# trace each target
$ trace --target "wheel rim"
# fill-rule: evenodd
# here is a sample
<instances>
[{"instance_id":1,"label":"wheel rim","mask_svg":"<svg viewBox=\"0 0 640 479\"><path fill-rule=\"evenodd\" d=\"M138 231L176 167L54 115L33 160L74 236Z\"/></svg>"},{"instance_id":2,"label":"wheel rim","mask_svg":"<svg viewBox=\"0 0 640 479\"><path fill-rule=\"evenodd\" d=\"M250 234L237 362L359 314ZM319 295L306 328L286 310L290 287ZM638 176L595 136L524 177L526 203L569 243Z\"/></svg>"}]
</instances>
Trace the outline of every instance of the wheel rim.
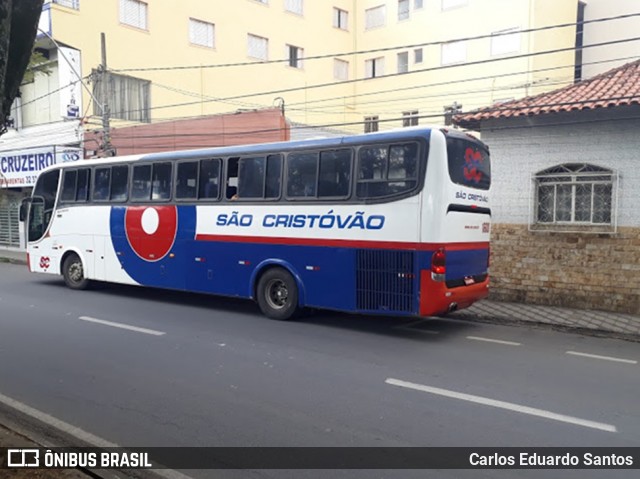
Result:
<instances>
[{"instance_id":1,"label":"wheel rim","mask_svg":"<svg viewBox=\"0 0 640 479\"><path fill-rule=\"evenodd\" d=\"M83 277L83 269L81 261L75 261L71 263L68 269L68 276L70 280L74 283L78 283L82 281Z\"/></svg>"},{"instance_id":2,"label":"wheel rim","mask_svg":"<svg viewBox=\"0 0 640 479\"><path fill-rule=\"evenodd\" d=\"M268 282L265 291L265 298L269 306L274 309L282 309L287 306L289 299L289 292L285 282L279 279L273 279Z\"/></svg>"}]
</instances>

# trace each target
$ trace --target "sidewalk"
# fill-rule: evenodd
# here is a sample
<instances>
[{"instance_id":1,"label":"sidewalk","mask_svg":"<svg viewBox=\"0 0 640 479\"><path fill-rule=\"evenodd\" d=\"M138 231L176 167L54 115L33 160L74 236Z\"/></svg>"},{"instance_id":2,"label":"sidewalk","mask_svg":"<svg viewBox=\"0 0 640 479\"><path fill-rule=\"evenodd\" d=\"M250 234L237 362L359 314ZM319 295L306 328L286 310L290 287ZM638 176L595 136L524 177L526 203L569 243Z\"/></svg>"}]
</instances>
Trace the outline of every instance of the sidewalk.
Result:
<instances>
[{"instance_id":1,"label":"sidewalk","mask_svg":"<svg viewBox=\"0 0 640 479\"><path fill-rule=\"evenodd\" d=\"M466 320L508 324L523 324L548 326L566 330L576 330L593 334L600 334L607 335L640 341L640 316L600 311L574 309L483 300L469 308L450 314L450 318ZM16 264L26 264L26 254L22 250L0 247L0 262L8 262Z\"/></svg>"}]
</instances>

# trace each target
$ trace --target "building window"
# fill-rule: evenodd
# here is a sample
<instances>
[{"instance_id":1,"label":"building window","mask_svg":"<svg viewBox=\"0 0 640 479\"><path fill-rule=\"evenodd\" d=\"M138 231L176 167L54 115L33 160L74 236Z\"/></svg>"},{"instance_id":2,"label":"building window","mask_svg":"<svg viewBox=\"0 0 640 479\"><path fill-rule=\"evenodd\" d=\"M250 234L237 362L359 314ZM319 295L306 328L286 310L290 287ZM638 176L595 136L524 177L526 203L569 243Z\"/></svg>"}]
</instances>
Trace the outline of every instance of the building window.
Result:
<instances>
[{"instance_id":1,"label":"building window","mask_svg":"<svg viewBox=\"0 0 640 479\"><path fill-rule=\"evenodd\" d=\"M53 0L53 3L56 4L69 8L77 10L81 9L80 8L80 0Z\"/></svg>"},{"instance_id":2,"label":"building window","mask_svg":"<svg viewBox=\"0 0 640 479\"><path fill-rule=\"evenodd\" d=\"M442 52L441 65L447 65L457 63L461 63L466 61L466 42L462 41L455 42L447 43L442 45Z\"/></svg>"},{"instance_id":3,"label":"building window","mask_svg":"<svg viewBox=\"0 0 640 479\"><path fill-rule=\"evenodd\" d=\"M415 10L422 9L424 5L423 4L423 0L415 0L414 3L414 8Z\"/></svg>"},{"instance_id":4,"label":"building window","mask_svg":"<svg viewBox=\"0 0 640 479\"><path fill-rule=\"evenodd\" d=\"M340 80L345 81L343 80L348 80L349 74L349 63L350 62L338 59L334 59L334 78Z\"/></svg>"},{"instance_id":5,"label":"building window","mask_svg":"<svg viewBox=\"0 0 640 479\"><path fill-rule=\"evenodd\" d=\"M365 61L365 78L373 78L378 77L384 75L384 58L382 57L368 60Z\"/></svg>"},{"instance_id":6,"label":"building window","mask_svg":"<svg viewBox=\"0 0 640 479\"><path fill-rule=\"evenodd\" d=\"M194 19L189 19L189 31L190 41L192 44L211 48L215 48L215 28L214 24Z\"/></svg>"},{"instance_id":7,"label":"building window","mask_svg":"<svg viewBox=\"0 0 640 479\"><path fill-rule=\"evenodd\" d=\"M268 39L259 36L248 34L248 57L254 58L265 61L268 60Z\"/></svg>"},{"instance_id":8,"label":"building window","mask_svg":"<svg viewBox=\"0 0 640 479\"><path fill-rule=\"evenodd\" d=\"M333 27L338 28L344 30L348 30L348 12L344 10L333 7Z\"/></svg>"},{"instance_id":9,"label":"building window","mask_svg":"<svg viewBox=\"0 0 640 479\"><path fill-rule=\"evenodd\" d=\"M120 0L120 22L124 24L145 30L149 29L148 28L147 4L138 0Z\"/></svg>"},{"instance_id":10,"label":"building window","mask_svg":"<svg viewBox=\"0 0 640 479\"><path fill-rule=\"evenodd\" d=\"M303 63L302 59L304 50L298 47L290 45L287 45L286 48L289 61L288 64L290 67L297 68L303 68Z\"/></svg>"},{"instance_id":11,"label":"building window","mask_svg":"<svg viewBox=\"0 0 640 479\"><path fill-rule=\"evenodd\" d=\"M414 50L414 61L417 65L418 64L423 62L423 49L421 48L419 48Z\"/></svg>"},{"instance_id":12,"label":"building window","mask_svg":"<svg viewBox=\"0 0 640 479\"><path fill-rule=\"evenodd\" d=\"M386 21L386 5L381 5L376 7L365 10L365 30L367 30L384 26Z\"/></svg>"},{"instance_id":13,"label":"building window","mask_svg":"<svg viewBox=\"0 0 640 479\"><path fill-rule=\"evenodd\" d=\"M408 111L402 112L402 116L403 118L402 122L404 127L417 126L419 123L419 114L418 110L414 110L412 111Z\"/></svg>"},{"instance_id":14,"label":"building window","mask_svg":"<svg viewBox=\"0 0 640 479\"><path fill-rule=\"evenodd\" d=\"M285 10L289 12L294 13L298 15L303 15L303 0L285 0Z\"/></svg>"},{"instance_id":15,"label":"building window","mask_svg":"<svg viewBox=\"0 0 640 479\"><path fill-rule=\"evenodd\" d=\"M468 0L442 0L441 7L442 11L456 8L460 7L465 6L468 4Z\"/></svg>"},{"instance_id":16,"label":"building window","mask_svg":"<svg viewBox=\"0 0 640 479\"><path fill-rule=\"evenodd\" d=\"M406 20L410 18L410 0L398 0L398 19L399 21Z\"/></svg>"},{"instance_id":17,"label":"building window","mask_svg":"<svg viewBox=\"0 0 640 479\"><path fill-rule=\"evenodd\" d=\"M494 32L493 31L491 38L491 55L500 55L512 53L516 53L520 51L520 33L518 28L512 28Z\"/></svg>"},{"instance_id":18,"label":"building window","mask_svg":"<svg viewBox=\"0 0 640 479\"><path fill-rule=\"evenodd\" d=\"M379 129L379 116L375 115L377 116L369 116L364 118L364 132L366 133L377 132Z\"/></svg>"},{"instance_id":19,"label":"building window","mask_svg":"<svg viewBox=\"0 0 640 479\"><path fill-rule=\"evenodd\" d=\"M266 4L264 5L268 4L268 0L253 0L256 1L259 3Z\"/></svg>"},{"instance_id":20,"label":"building window","mask_svg":"<svg viewBox=\"0 0 640 479\"><path fill-rule=\"evenodd\" d=\"M106 74L99 74L95 69L93 72L93 95L98 102L94 101L94 115L99 116L103 114L101 106L104 102L102 84L105 76L107 83L107 96L106 101L110 109L111 117L123 120L145 122L150 122L150 95L151 83L150 81L128 76L111 73Z\"/></svg>"},{"instance_id":21,"label":"building window","mask_svg":"<svg viewBox=\"0 0 640 479\"><path fill-rule=\"evenodd\" d=\"M541 171L534 176L535 194L535 200L534 222L540 225L557 225L570 224L593 225L611 225L613 217L613 192L617 179L611 170L588 164L563 164Z\"/></svg>"},{"instance_id":22,"label":"building window","mask_svg":"<svg viewBox=\"0 0 640 479\"><path fill-rule=\"evenodd\" d=\"M404 73L408 72L409 68L409 53L407 52L402 52L397 54L397 72L400 73Z\"/></svg>"}]
</instances>

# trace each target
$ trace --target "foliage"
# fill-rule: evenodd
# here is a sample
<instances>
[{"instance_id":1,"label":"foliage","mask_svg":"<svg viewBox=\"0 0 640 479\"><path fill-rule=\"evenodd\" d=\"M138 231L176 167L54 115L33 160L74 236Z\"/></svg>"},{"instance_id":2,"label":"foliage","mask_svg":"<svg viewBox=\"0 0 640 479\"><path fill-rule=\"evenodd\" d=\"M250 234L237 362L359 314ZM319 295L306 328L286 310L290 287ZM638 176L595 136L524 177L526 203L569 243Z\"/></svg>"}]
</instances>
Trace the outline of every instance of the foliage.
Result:
<instances>
[{"instance_id":1,"label":"foliage","mask_svg":"<svg viewBox=\"0 0 640 479\"><path fill-rule=\"evenodd\" d=\"M0 135L4 130L5 120L10 114L11 106L16 96L31 57L34 41L36 36L39 18L42 10L43 0L0 0L0 99L1 103L0 114Z\"/></svg>"}]
</instances>

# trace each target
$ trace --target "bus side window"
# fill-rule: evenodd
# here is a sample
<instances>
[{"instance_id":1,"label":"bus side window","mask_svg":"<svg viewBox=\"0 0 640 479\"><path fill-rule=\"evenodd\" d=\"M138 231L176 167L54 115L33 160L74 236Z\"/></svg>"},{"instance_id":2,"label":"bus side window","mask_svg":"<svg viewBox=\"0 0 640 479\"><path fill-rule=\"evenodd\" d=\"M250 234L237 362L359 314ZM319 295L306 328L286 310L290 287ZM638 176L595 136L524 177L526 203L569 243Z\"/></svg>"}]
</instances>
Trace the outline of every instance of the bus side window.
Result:
<instances>
[{"instance_id":1,"label":"bus side window","mask_svg":"<svg viewBox=\"0 0 640 479\"><path fill-rule=\"evenodd\" d=\"M126 164L112 167L111 191L110 198L113 201L122 202L127 200L128 180L129 167Z\"/></svg>"},{"instance_id":2,"label":"bus side window","mask_svg":"<svg viewBox=\"0 0 640 479\"><path fill-rule=\"evenodd\" d=\"M265 198L270 199L275 199L280 197L281 191L282 165L283 160L282 155L269 155L267 158L267 165L265 191Z\"/></svg>"},{"instance_id":3,"label":"bus side window","mask_svg":"<svg viewBox=\"0 0 640 479\"><path fill-rule=\"evenodd\" d=\"M177 164L176 185L176 199L196 199L198 190L198 161L192 161L190 162L182 162Z\"/></svg>"},{"instance_id":4,"label":"bus side window","mask_svg":"<svg viewBox=\"0 0 640 479\"><path fill-rule=\"evenodd\" d=\"M76 193L76 186L78 171L66 169L63 175L63 186L61 194L61 202L71 202L75 201Z\"/></svg>"},{"instance_id":5,"label":"bus side window","mask_svg":"<svg viewBox=\"0 0 640 479\"><path fill-rule=\"evenodd\" d=\"M206 159L200 161L198 192L198 199L218 199L219 195L220 175L220 169L221 159Z\"/></svg>"},{"instance_id":6,"label":"bus side window","mask_svg":"<svg viewBox=\"0 0 640 479\"><path fill-rule=\"evenodd\" d=\"M320 159L319 174L318 197L345 197L349 195L349 188L351 180L351 150L338 150L334 151L327 151L321 152Z\"/></svg>"},{"instance_id":7,"label":"bus side window","mask_svg":"<svg viewBox=\"0 0 640 479\"><path fill-rule=\"evenodd\" d=\"M239 160L238 177L238 183L237 194L239 198L263 198L264 194L265 178L265 167L266 157L255 157L253 158L242 158Z\"/></svg>"},{"instance_id":8,"label":"bus side window","mask_svg":"<svg viewBox=\"0 0 640 479\"><path fill-rule=\"evenodd\" d=\"M111 167L104 167L102 168L95 168L95 180L93 194L93 200L100 201L109 200L111 173Z\"/></svg>"},{"instance_id":9,"label":"bus side window","mask_svg":"<svg viewBox=\"0 0 640 479\"><path fill-rule=\"evenodd\" d=\"M171 179L172 163L158 163L153 165L152 190L152 194L151 199L158 201L169 200L171 197Z\"/></svg>"},{"instance_id":10,"label":"bus side window","mask_svg":"<svg viewBox=\"0 0 640 479\"><path fill-rule=\"evenodd\" d=\"M75 200L77 202L84 202L88 201L89 195L89 188L91 176L91 169L87 168L82 169L78 170L77 185Z\"/></svg>"},{"instance_id":11,"label":"bus side window","mask_svg":"<svg viewBox=\"0 0 640 479\"><path fill-rule=\"evenodd\" d=\"M135 165L133 169L133 176L131 194L131 199L141 201L150 200L151 194L151 167L150 163L145 165Z\"/></svg>"},{"instance_id":12,"label":"bus side window","mask_svg":"<svg viewBox=\"0 0 640 479\"><path fill-rule=\"evenodd\" d=\"M292 153L288 155L287 162L287 196L292 197L316 197L318 173L318 153L313 152L311 153Z\"/></svg>"},{"instance_id":13,"label":"bus side window","mask_svg":"<svg viewBox=\"0 0 640 479\"><path fill-rule=\"evenodd\" d=\"M226 199L237 199L238 195L238 180L239 162L239 158L229 158L227 161L227 169L225 191L225 195Z\"/></svg>"}]
</instances>

